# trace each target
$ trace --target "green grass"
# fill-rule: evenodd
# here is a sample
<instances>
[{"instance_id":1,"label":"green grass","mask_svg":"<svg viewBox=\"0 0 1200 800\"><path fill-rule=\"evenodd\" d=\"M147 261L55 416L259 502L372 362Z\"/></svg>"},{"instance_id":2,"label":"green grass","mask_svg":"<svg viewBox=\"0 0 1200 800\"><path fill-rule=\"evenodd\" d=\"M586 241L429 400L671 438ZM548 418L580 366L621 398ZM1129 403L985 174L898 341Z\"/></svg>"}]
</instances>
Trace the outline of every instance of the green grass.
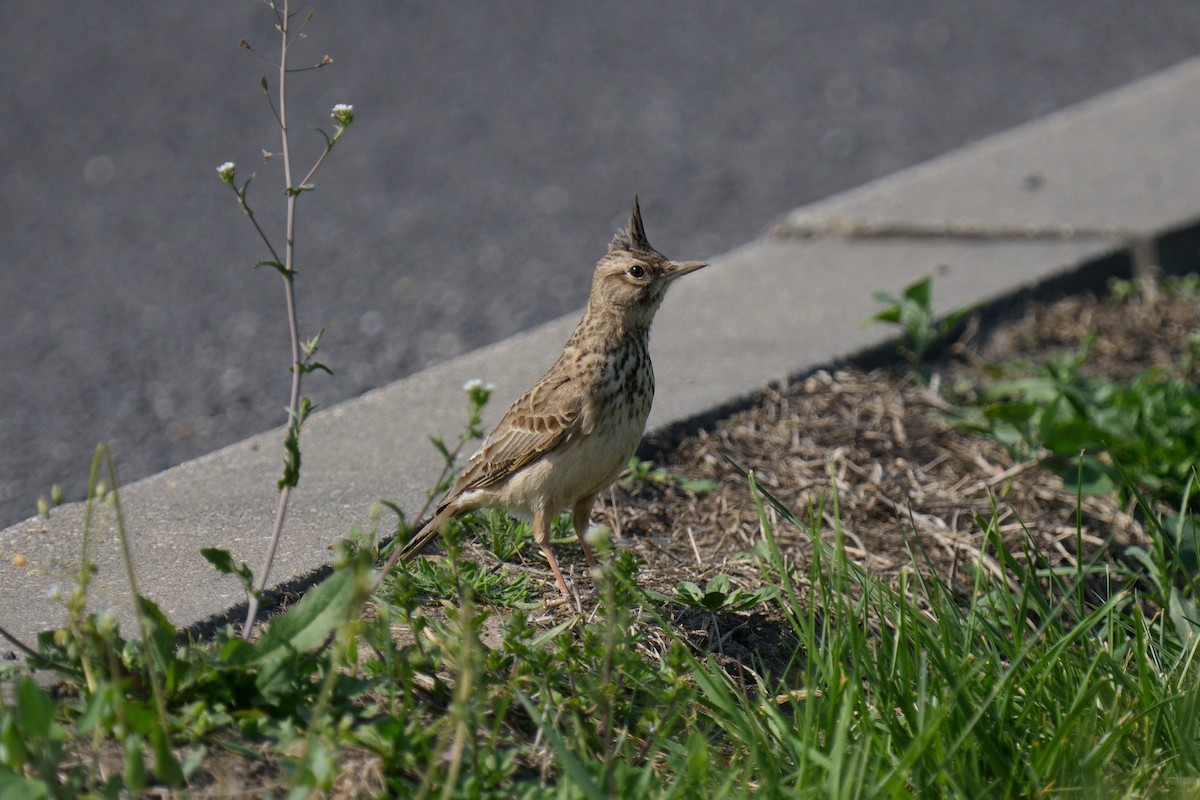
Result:
<instances>
[{"instance_id":1,"label":"green grass","mask_svg":"<svg viewBox=\"0 0 1200 800\"><path fill-rule=\"evenodd\" d=\"M764 772L781 772L795 783L785 789L810 796L1023 797L1042 794L1098 797L1171 795L1174 790L1200 790L1196 744L1200 731L1196 637L1182 642L1161 616L1147 618L1135 593L1115 593L1094 607L1081 603L1076 574L1068 581L1046 568L1032 545L1019 560L1003 550L994 528L987 526L992 552L1006 569L1006 582L977 571L975 602L967 607L918 569L895 591L859 571L838 548L823 549L810 577L819 602L802 615L793 604L785 609L808 655L803 684L811 694L801 707L792 703L791 714L765 707L763 716L736 715L741 739L754 736L772 759ZM786 594L799 598L788 581Z\"/></svg>"},{"instance_id":2,"label":"green grass","mask_svg":"<svg viewBox=\"0 0 1200 800\"><path fill-rule=\"evenodd\" d=\"M143 600L149 634L140 642L120 639L110 619L78 616L70 627L42 638L39 662L76 688L56 698L25 676L13 681L0 712L0 796L13 797L116 796L162 782L199 780L213 751L264 760L274 769L271 789L277 797L329 792L348 753L374 761L377 779L358 788L382 796L507 797L1188 797L1200 792L1200 636L1151 601L1155 590L1121 590L1088 603L1079 581L1106 578L1093 567L1062 574L1048 568L1034 548L1009 554L985 519L990 554L1005 568L1004 580L978 569L973 603L954 596L924 568L918 553L897 588L878 581L846 558L839 535L831 546L820 540L820 509L798 515L752 485L748 501L773 504L784 519L809 533L816 555L803 575L782 558L765 512L763 540L754 552L766 583L780 589L761 606L797 643L792 663L776 675L755 664L734 676L715 654L697 651L668 621L671 606L641 591L632 555L609 555L597 615L548 627L531 624L527 611L485 607L476 601L466 564L455 580L464 593L437 615L420 602L420 575L398 572L383 583L364 615L375 552L366 544L343 546L334 574L271 624L260 641L250 644L224 629L213 643L178 644L171 623ZM146 695L153 674L163 697L165 728Z\"/></svg>"}]
</instances>

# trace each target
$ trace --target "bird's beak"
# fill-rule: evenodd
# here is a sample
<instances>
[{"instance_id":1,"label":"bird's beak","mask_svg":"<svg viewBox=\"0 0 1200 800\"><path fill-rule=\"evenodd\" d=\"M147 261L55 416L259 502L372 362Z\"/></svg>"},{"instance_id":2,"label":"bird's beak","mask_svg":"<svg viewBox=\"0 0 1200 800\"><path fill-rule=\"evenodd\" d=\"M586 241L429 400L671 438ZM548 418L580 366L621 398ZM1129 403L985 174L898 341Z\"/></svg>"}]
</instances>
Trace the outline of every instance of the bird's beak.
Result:
<instances>
[{"instance_id":1,"label":"bird's beak","mask_svg":"<svg viewBox=\"0 0 1200 800\"><path fill-rule=\"evenodd\" d=\"M705 262L697 261L689 261L687 262L671 262L671 269L665 276L668 283L672 282L681 277L709 265Z\"/></svg>"}]
</instances>

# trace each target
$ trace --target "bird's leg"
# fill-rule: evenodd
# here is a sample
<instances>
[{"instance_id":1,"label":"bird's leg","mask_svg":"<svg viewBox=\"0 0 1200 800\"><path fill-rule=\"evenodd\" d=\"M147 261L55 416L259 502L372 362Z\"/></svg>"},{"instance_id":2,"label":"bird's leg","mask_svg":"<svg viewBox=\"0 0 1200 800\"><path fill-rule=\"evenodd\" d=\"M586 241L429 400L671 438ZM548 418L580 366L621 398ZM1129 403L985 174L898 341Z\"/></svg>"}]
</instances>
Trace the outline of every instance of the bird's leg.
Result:
<instances>
[{"instance_id":1,"label":"bird's leg","mask_svg":"<svg viewBox=\"0 0 1200 800\"><path fill-rule=\"evenodd\" d=\"M540 509L534 512L533 525L533 536L541 548L555 577L556 581L565 601L570 604L574 601L562 573L555 555L550 545L551 523L553 515L546 510Z\"/></svg>"},{"instance_id":2,"label":"bird's leg","mask_svg":"<svg viewBox=\"0 0 1200 800\"><path fill-rule=\"evenodd\" d=\"M581 499L575 503L572 513L572 524L589 567L594 568L597 564L586 535L590 525L591 512L597 495L592 495Z\"/></svg>"}]
</instances>

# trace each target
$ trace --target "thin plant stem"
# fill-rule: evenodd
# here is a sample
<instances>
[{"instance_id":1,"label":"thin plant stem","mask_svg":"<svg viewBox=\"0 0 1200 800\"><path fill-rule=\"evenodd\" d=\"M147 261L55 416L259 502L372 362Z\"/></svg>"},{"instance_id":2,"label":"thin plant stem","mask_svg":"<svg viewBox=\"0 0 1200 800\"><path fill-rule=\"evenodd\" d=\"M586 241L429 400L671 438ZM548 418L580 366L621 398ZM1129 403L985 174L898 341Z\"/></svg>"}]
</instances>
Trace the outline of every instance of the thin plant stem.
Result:
<instances>
[{"instance_id":1,"label":"thin plant stem","mask_svg":"<svg viewBox=\"0 0 1200 800\"><path fill-rule=\"evenodd\" d=\"M279 494L271 537L254 586L250 589L247 613L242 632L243 639L251 635L285 522L291 490L298 484L300 464L299 440L300 429L312 405L301 393L302 374L317 369L328 370L323 364L309 361L315 352L323 330L310 342L301 342L295 296L295 244L298 196L313 188L310 181L353 119L351 106L340 104L334 107L332 115L338 125L332 136L318 129L325 141L325 147L298 185L293 179L292 157L287 106L287 77L289 72L288 57L291 44L300 36L312 14L308 14L298 30L293 31L290 23L308 4L308 0L301 0L293 7L292 0L270 0L269 5L276 18L276 28L280 36L279 60L276 65L278 76L278 102L273 98L265 76L262 82L271 111L279 126L281 138L286 210L285 245L282 258L259 222L246 199L252 176L239 186L234 177L234 165L230 162L218 168L222 179L235 193L242 209L272 256L272 260L259 262L256 266L270 266L278 270L283 280L290 341L292 378L285 435L286 458L284 473L278 483ZM333 63L326 55L314 68ZM241 45L253 52L253 48L243 40Z\"/></svg>"},{"instance_id":2,"label":"thin plant stem","mask_svg":"<svg viewBox=\"0 0 1200 800\"><path fill-rule=\"evenodd\" d=\"M282 263L274 246L256 218L253 211L247 203L245 199L245 187L241 190L233 187L238 196L242 208L251 221L254 227L270 253L275 262Z\"/></svg>"},{"instance_id":3,"label":"thin plant stem","mask_svg":"<svg viewBox=\"0 0 1200 800\"><path fill-rule=\"evenodd\" d=\"M76 639L81 643L85 641L84 624L88 588L93 569L91 557L91 537L95 506L99 499L98 485L100 481L99 477L105 445L98 445L94 452L88 480L81 544L81 560L78 584L69 601L68 625ZM80 660L89 693L94 693L98 687L97 672L87 648L80 647Z\"/></svg>"},{"instance_id":4,"label":"thin plant stem","mask_svg":"<svg viewBox=\"0 0 1200 800\"><path fill-rule=\"evenodd\" d=\"M4 639L19 650L29 659L34 660L42 658L41 654L34 650L24 643L16 636L0 626L0 639ZM55 669L71 668L55 663Z\"/></svg>"},{"instance_id":5,"label":"thin plant stem","mask_svg":"<svg viewBox=\"0 0 1200 800\"><path fill-rule=\"evenodd\" d=\"M292 361L292 375L287 435L292 435L300 422L299 412L302 370L301 345L294 293L294 255L297 193L293 191L286 98L287 60L290 43L288 27L290 21L289 0L283 0L281 13L276 5L281 44L280 49L278 99L277 114L281 132L282 157L285 183L288 189L286 200L286 234L283 278L288 320ZM243 639L248 639L256 621L261 593L265 590L286 517L291 486L285 483L280 489L272 535L262 565L259 570L255 590L249 598L247 614L242 633Z\"/></svg>"},{"instance_id":6,"label":"thin plant stem","mask_svg":"<svg viewBox=\"0 0 1200 800\"><path fill-rule=\"evenodd\" d=\"M170 725L167 713L165 694L159 671L165 666L154 662L149 625L142 604L142 597L138 588L132 555L128 539L128 534L121 504L117 471L111 452L104 445L104 455L107 465L113 509L116 517L117 531L128 584L133 598L135 613L146 654L146 670L149 678L154 704L164 741L170 742ZM118 674L114 668L113 675Z\"/></svg>"}]
</instances>

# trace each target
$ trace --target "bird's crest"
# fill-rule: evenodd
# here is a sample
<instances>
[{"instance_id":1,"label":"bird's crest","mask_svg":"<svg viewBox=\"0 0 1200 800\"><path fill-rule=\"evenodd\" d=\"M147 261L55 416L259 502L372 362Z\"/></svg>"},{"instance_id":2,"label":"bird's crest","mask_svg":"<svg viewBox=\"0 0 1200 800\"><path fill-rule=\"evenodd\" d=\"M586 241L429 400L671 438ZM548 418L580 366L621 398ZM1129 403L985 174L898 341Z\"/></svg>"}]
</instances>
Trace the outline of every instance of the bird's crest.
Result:
<instances>
[{"instance_id":1,"label":"bird's crest","mask_svg":"<svg viewBox=\"0 0 1200 800\"><path fill-rule=\"evenodd\" d=\"M627 228L618 231L609 246L610 251L616 250L654 252L654 248L650 244L644 230L637 196L635 195L634 203L630 219Z\"/></svg>"}]
</instances>

